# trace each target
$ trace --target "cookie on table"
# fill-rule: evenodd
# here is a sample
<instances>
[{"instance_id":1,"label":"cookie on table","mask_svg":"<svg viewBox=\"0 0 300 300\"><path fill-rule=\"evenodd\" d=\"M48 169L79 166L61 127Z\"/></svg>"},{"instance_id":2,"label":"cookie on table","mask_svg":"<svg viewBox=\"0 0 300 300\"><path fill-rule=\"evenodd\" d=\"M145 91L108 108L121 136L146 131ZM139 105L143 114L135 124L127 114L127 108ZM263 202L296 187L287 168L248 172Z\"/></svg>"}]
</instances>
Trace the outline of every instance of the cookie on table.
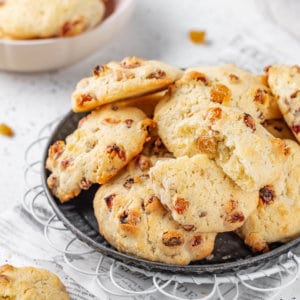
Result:
<instances>
[{"instance_id":1,"label":"cookie on table","mask_svg":"<svg viewBox=\"0 0 300 300\"><path fill-rule=\"evenodd\" d=\"M0 299L11 299L30 300L34 299L53 300L53 299L68 300L70 299L65 287L58 277L54 274L46 270L32 267L20 267L18 268L8 264L6 265L0 266Z\"/></svg>"},{"instance_id":2,"label":"cookie on table","mask_svg":"<svg viewBox=\"0 0 300 300\"><path fill-rule=\"evenodd\" d=\"M256 211L252 213L240 230L238 232L240 236L244 238L246 244L249 245L254 252L269 251L269 244L275 242L286 242L300 236L300 180L300 146L295 142L291 140L286 140L289 152L287 161L282 171L279 179L272 184L262 187L259 192L260 198L258 207Z\"/></svg>"},{"instance_id":3,"label":"cookie on table","mask_svg":"<svg viewBox=\"0 0 300 300\"><path fill-rule=\"evenodd\" d=\"M100 234L104 236L107 241L119 251L149 260L172 264L187 264L195 260L199 260L206 257L212 253L214 247L215 233L203 233L198 231L192 226L182 226L172 219L171 215L161 203L159 199L154 193L149 176L149 169L157 160L156 156L149 157L141 155L128 164L126 170L106 184L100 187L95 196L94 201L94 210L99 226Z\"/></svg>"},{"instance_id":4,"label":"cookie on table","mask_svg":"<svg viewBox=\"0 0 300 300\"><path fill-rule=\"evenodd\" d=\"M265 128L275 137L283 139L287 139L296 140L293 134L288 126L284 120L285 119L271 119L269 120L265 120L262 124L264 127Z\"/></svg>"},{"instance_id":5,"label":"cookie on table","mask_svg":"<svg viewBox=\"0 0 300 300\"><path fill-rule=\"evenodd\" d=\"M286 122L298 141L300 143L300 67L296 65L295 66L279 65L272 65L274 66L267 67L266 70L268 82L272 91L278 98L278 104L281 111Z\"/></svg>"},{"instance_id":6,"label":"cookie on table","mask_svg":"<svg viewBox=\"0 0 300 300\"><path fill-rule=\"evenodd\" d=\"M148 119L142 111L136 108L128 107L121 108L106 106L94 111L79 121L78 128L66 138L66 142L62 141L57 141L49 148L49 152L45 167L52 172L47 181L48 185L52 192L61 202L65 202L78 195L82 189L87 189L94 183L102 184L106 182L115 175L135 156L143 150L143 145L148 139L148 128L154 125L152 120Z\"/></svg>"},{"instance_id":7,"label":"cookie on table","mask_svg":"<svg viewBox=\"0 0 300 300\"><path fill-rule=\"evenodd\" d=\"M258 192L245 192L226 175L218 165L204 154L199 154L190 158L185 156L173 159L158 161L150 170L150 176L155 194L159 197L161 201L170 211L174 220L185 226L194 226L199 232L223 232L235 230L243 225L249 215L256 209L258 201Z\"/></svg>"},{"instance_id":8,"label":"cookie on table","mask_svg":"<svg viewBox=\"0 0 300 300\"><path fill-rule=\"evenodd\" d=\"M74 36L94 27L100 22L104 15L105 11L105 6L103 2L98 0L88 0L84 1L78 0L50 0L52 1L42 0L38 1L32 0L9 0L0 5L0 31L2 31L4 36L13 39L29 39L46 38L62 36Z\"/></svg>"},{"instance_id":9,"label":"cookie on table","mask_svg":"<svg viewBox=\"0 0 300 300\"><path fill-rule=\"evenodd\" d=\"M74 112L78 112L89 111L101 105L122 99L135 97L163 90L167 88L173 82L181 77L182 71L175 67L159 61L151 60L146 60L135 57L126 57L120 62L113 61L100 67L98 66L94 69L92 77L82 79L77 85L75 90L72 95L72 107Z\"/></svg>"},{"instance_id":10,"label":"cookie on table","mask_svg":"<svg viewBox=\"0 0 300 300\"><path fill-rule=\"evenodd\" d=\"M246 191L254 191L275 180L281 172L282 164L286 158L284 141L274 137L250 115L234 107L230 107L215 103L211 103L200 109L196 109L192 106L189 111L183 110L178 106L176 111L169 113L159 103L156 108L154 120L157 121L158 133L167 148L171 152L177 157L186 155L190 157L199 153L206 153L210 158L215 159L217 163L229 177L237 183L240 187Z\"/></svg>"}]
</instances>

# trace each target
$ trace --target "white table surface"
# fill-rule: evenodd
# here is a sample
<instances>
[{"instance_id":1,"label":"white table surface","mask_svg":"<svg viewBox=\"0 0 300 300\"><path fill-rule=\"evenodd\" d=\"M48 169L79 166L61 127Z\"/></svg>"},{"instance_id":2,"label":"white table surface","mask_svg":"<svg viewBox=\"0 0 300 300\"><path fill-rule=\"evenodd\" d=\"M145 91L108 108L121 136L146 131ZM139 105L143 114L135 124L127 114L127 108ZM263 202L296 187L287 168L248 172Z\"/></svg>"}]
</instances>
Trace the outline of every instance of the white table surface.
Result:
<instances>
[{"instance_id":1,"label":"white table surface","mask_svg":"<svg viewBox=\"0 0 300 300\"><path fill-rule=\"evenodd\" d=\"M91 72L92 68L97 64L103 64L111 60L117 60L128 55L134 55L148 58L159 59L182 67L198 64L208 64L218 61L218 55L229 42L236 36L237 32L244 34L251 32L256 41L266 44L277 53L282 52L292 51L297 61L291 62L288 58L282 62L293 63L300 63L300 42L271 21L268 17L264 16L264 12L256 1L222 0L205 1L197 0L188 0L184 1L174 0L138 0L136 10L129 24L107 48L89 57L75 65L56 71L34 74L27 74L0 72L0 123L5 123L12 127L15 133L14 138L0 137L0 212L5 211L21 200L25 190L23 175L25 167L24 154L26 148L37 136L38 131L47 123L70 110L70 95L77 81ZM207 34L208 45L194 45L188 38L188 31L192 29L206 30ZM300 294L296 294L297 282L283 295L282 299L300 298Z\"/></svg>"}]
</instances>

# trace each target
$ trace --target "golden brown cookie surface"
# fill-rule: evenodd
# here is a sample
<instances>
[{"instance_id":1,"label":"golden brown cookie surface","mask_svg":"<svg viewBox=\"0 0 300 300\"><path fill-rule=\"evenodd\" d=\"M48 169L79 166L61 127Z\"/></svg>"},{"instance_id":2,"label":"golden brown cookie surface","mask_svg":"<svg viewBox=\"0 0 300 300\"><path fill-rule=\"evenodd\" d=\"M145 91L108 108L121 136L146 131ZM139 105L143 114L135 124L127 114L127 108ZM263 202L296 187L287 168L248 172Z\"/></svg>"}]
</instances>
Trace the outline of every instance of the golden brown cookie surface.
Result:
<instances>
[{"instance_id":1,"label":"golden brown cookie surface","mask_svg":"<svg viewBox=\"0 0 300 300\"><path fill-rule=\"evenodd\" d=\"M165 89L174 81L181 77L182 70L159 61L147 60L135 57L126 57L120 62L111 62L100 67L98 66L94 69L92 77L82 79L77 85L75 90L72 95L72 107L74 112L88 111L104 104L123 99L140 96Z\"/></svg>"},{"instance_id":2,"label":"golden brown cookie surface","mask_svg":"<svg viewBox=\"0 0 300 300\"><path fill-rule=\"evenodd\" d=\"M47 181L49 187L56 196L63 202L67 201L72 198L78 195L82 189L87 189L94 183L105 183L111 178L136 155L141 152L148 137L148 127L153 125L153 121L147 118L145 114L140 110L136 108L126 107L122 108L106 106L94 111L80 121L77 129L66 138L66 142L62 141L58 141L51 146L46 164L47 169L52 172Z\"/></svg>"},{"instance_id":3,"label":"golden brown cookie surface","mask_svg":"<svg viewBox=\"0 0 300 300\"><path fill-rule=\"evenodd\" d=\"M10 265L4 265L0 267L0 299L11 299L30 300L34 299L49 300L57 299L64 300L69 300L70 298L67 292L65 287L58 277L54 274L46 270L36 268L32 267L22 267L18 268Z\"/></svg>"}]
</instances>

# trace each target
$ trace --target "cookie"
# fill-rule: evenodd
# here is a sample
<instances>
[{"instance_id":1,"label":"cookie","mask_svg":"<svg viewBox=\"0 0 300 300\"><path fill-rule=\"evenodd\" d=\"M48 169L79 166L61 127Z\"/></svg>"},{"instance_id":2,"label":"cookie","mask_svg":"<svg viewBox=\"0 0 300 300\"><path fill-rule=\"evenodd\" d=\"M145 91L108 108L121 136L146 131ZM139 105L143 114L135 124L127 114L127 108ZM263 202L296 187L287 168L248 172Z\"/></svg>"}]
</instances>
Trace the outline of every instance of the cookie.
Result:
<instances>
[{"instance_id":1,"label":"cookie","mask_svg":"<svg viewBox=\"0 0 300 300\"><path fill-rule=\"evenodd\" d=\"M100 187L95 196L94 201L94 210L99 226L100 235L103 235L108 242L119 251L149 260L172 264L187 264L195 260L199 260L206 257L212 253L214 247L215 233L204 233L197 231L193 226L182 226L173 220L170 213L164 207L153 191L149 177L149 169L157 160L156 156L148 157L141 155L131 162L123 172L108 183Z\"/></svg>"},{"instance_id":2,"label":"cookie","mask_svg":"<svg viewBox=\"0 0 300 300\"><path fill-rule=\"evenodd\" d=\"M145 96L136 97L117 101L111 104L111 107L134 107L138 108L144 112L149 118L153 118L155 108L159 101L163 100L167 95L167 91L165 90L166 91L161 91L156 93L144 95Z\"/></svg>"},{"instance_id":3,"label":"cookie","mask_svg":"<svg viewBox=\"0 0 300 300\"><path fill-rule=\"evenodd\" d=\"M105 7L102 1L96 0L88 0L84 1L76 0L63 0L65 1L53 0L50 1L44 0L37 1L33 0L9 0L0 5L0 28L4 36L13 39L29 39L46 38L64 36L74 36L96 26L100 22L104 15Z\"/></svg>"},{"instance_id":4,"label":"cookie","mask_svg":"<svg viewBox=\"0 0 300 300\"><path fill-rule=\"evenodd\" d=\"M0 267L0 299L11 299L30 300L34 299L53 300L51 299L69 300L70 298L67 292L65 287L58 277L54 274L46 270L32 267L22 267L18 268L11 265L4 265Z\"/></svg>"},{"instance_id":5,"label":"cookie","mask_svg":"<svg viewBox=\"0 0 300 300\"><path fill-rule=\"evenodd\" d=\"M160 108L164 107L164 111L168 112L177 111L179 106L182 114L187 114L192 110L205 106L212 102L221 104L225 106L229 106L238 107L245 112L249 114L260 123L264 122L267 119L272 119L281 118L281 114L278 107L276 100L270 89L260 77L247 72L233 65L222 65L224 66L206 67L197 67L187 69L181 79L177 80L170 90L170 98L163 100L160 104Z\"/></svg>"},{"instance_id":6,"label":"cookie","mask_svg":"<svg viewBox=\"0 0 300 300\"><path fill-rule=\"evenodd\" d=\"M296 140L293 134L286 123L285 123L284 119L271 119L269 120L265 120L262 124L264 127L265 128L275 137L283 139L287 139Z\"/></svg>"},{"instance_id":7,"label":"cookie","mask_svg":"<svg viewBox=\"0 0 300 300\"><path fill-rule=\"evenodd\" d=\"M152 120L148 119L142 111L136 108L127 107L121 108L112 108L108 106L94 111L80 121L77 129L66 138L66 142L62 141L57 141L50 147L48 157L46 163L46 168L52 172L47 181L48 185L52 192L61 202L65 202L78 195L82 189L87 189L94 183L102 184L106 182L111 178L135 156L143 150L143 144L148 140L148 128L154 125Z\"/></svg>"},{"instance_id":8,"label":"cookie","mask_svg":"<svg viewBox=\"0 0 300 300\"><path fill-rule=\"evenodd\" d=\"M187 155L192 156L199 153L206 153L210 158L215 159L217 163L229 177L237 183L240 187L246 191L255 191L278 178L282 167L282 162L286 160L285 153L285 143L280 139L274 137L250 115L234 107L229 107L215 103L207 105L203 108L196 108L192 106L187 110L178 105L176 110L166 110L164 106L159 103L156 108L154 118L157 123L159 135L169 151L173 153L175 157Z\"/></svg>"},{"instance_id":9,"label":"cookie","mask_svg":"<svg viewBox=\"0 0 300 300\"><path fill-rule=\"evenodd\" d=\"M221 232L232 231L242 226L248 217L256 208L258 201L258 192L245 192L229 178L215 162L211 160L204 154L199 154L189 158L186 156L175 159L171 159L159 161L150 169L150 178L152 181L154 191L161 201L170 211L174 220L184 226L194 226L198 232Z\"/></svg>"},{"instance_id":10,"label":"cookie","mask_svg":"<svg viewBox=\"0 0 300 300\"><path fill-rule=\"evenodd\" d=\"M127 98L135 97L163 90L176 80L182 76L182 70L159 61L147 60L135 57L126 57L120 62L113 61L105 65L96 67L93 72L93 76L81 80L77 85L75 90L72 95L72 107L74 112L79 112L88 111L104 104Z\"/></svg>"},{"instance_id":11,"label":"cookie","mask_svg":"<svg viewBox=\"0 0 300 300\"><path fill-rule=\"evenodd\" d=\"M300 67L298 66L274 65L266 68L268 82L272 91L278 98L278 104L281 111L286 122L296 138L300 143Z\"/></svg>"},{"instance_id":12,"label":"cookie","mask_svg":"<svg viewBox=\"0 0 300 300\"><path fill-rule=\"evenodd\" d=\"M267 185L260 189L259 194L260 198L257 210L250 216L242 227L238 232L244 239L246 244L249 245L254 252L269 251L269 243L280 242L286 242L300 236L300 180L300 146L295 142L291 140L286 141L289 148L288 159L281 173L280 178L271 185Z\"/></svg>"}]
</instances>

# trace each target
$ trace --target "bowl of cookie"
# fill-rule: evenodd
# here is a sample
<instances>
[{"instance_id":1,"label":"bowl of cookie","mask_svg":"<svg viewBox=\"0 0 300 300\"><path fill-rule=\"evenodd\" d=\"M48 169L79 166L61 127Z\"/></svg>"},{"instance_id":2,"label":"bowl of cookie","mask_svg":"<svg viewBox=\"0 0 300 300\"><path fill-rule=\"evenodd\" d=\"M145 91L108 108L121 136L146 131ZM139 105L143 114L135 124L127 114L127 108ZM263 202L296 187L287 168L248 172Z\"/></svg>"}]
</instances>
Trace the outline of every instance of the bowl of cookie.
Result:
<instances>
[{"instance_id":1,"label":"bowl of cookie","mask_svg":"<svg viewBox=\"0 0 300 300\"><path fill-rule=\"evenodd\" d=\"M17 0L0 1L0 69L3 70L23 72L33 72L50 70L60 68L77 62L98 50L100 50L108 44L122 29L129 20L134 8L134 0L92 0L84 1L80 0L56 1L40 1L38 2L30 0L23 1Z\"/></svg>"},{"instance_id":2,"label":"bowl of cookie","mask_svg":"<svg viewBox=\"0 0 300 300\"><path fill-rule=\"evenodd\" d=\"M91 75L79 81L72 95L72 111L60 122L50 138L44 154L43 181L45 192L56 214L78 238L102 253L119 260L149 270L176 272L187 274L230 271L248 267L284 253L300 242L300 132L299 128L300 90L300 70L298 66L275 65L267 67L263 75L253 74L234 65L208 66L197 66L183 70L160 61L148 60L135 57L127 57L119 62L110 62L102 66L96 66Z\"/></svg>"}]
</instances>

